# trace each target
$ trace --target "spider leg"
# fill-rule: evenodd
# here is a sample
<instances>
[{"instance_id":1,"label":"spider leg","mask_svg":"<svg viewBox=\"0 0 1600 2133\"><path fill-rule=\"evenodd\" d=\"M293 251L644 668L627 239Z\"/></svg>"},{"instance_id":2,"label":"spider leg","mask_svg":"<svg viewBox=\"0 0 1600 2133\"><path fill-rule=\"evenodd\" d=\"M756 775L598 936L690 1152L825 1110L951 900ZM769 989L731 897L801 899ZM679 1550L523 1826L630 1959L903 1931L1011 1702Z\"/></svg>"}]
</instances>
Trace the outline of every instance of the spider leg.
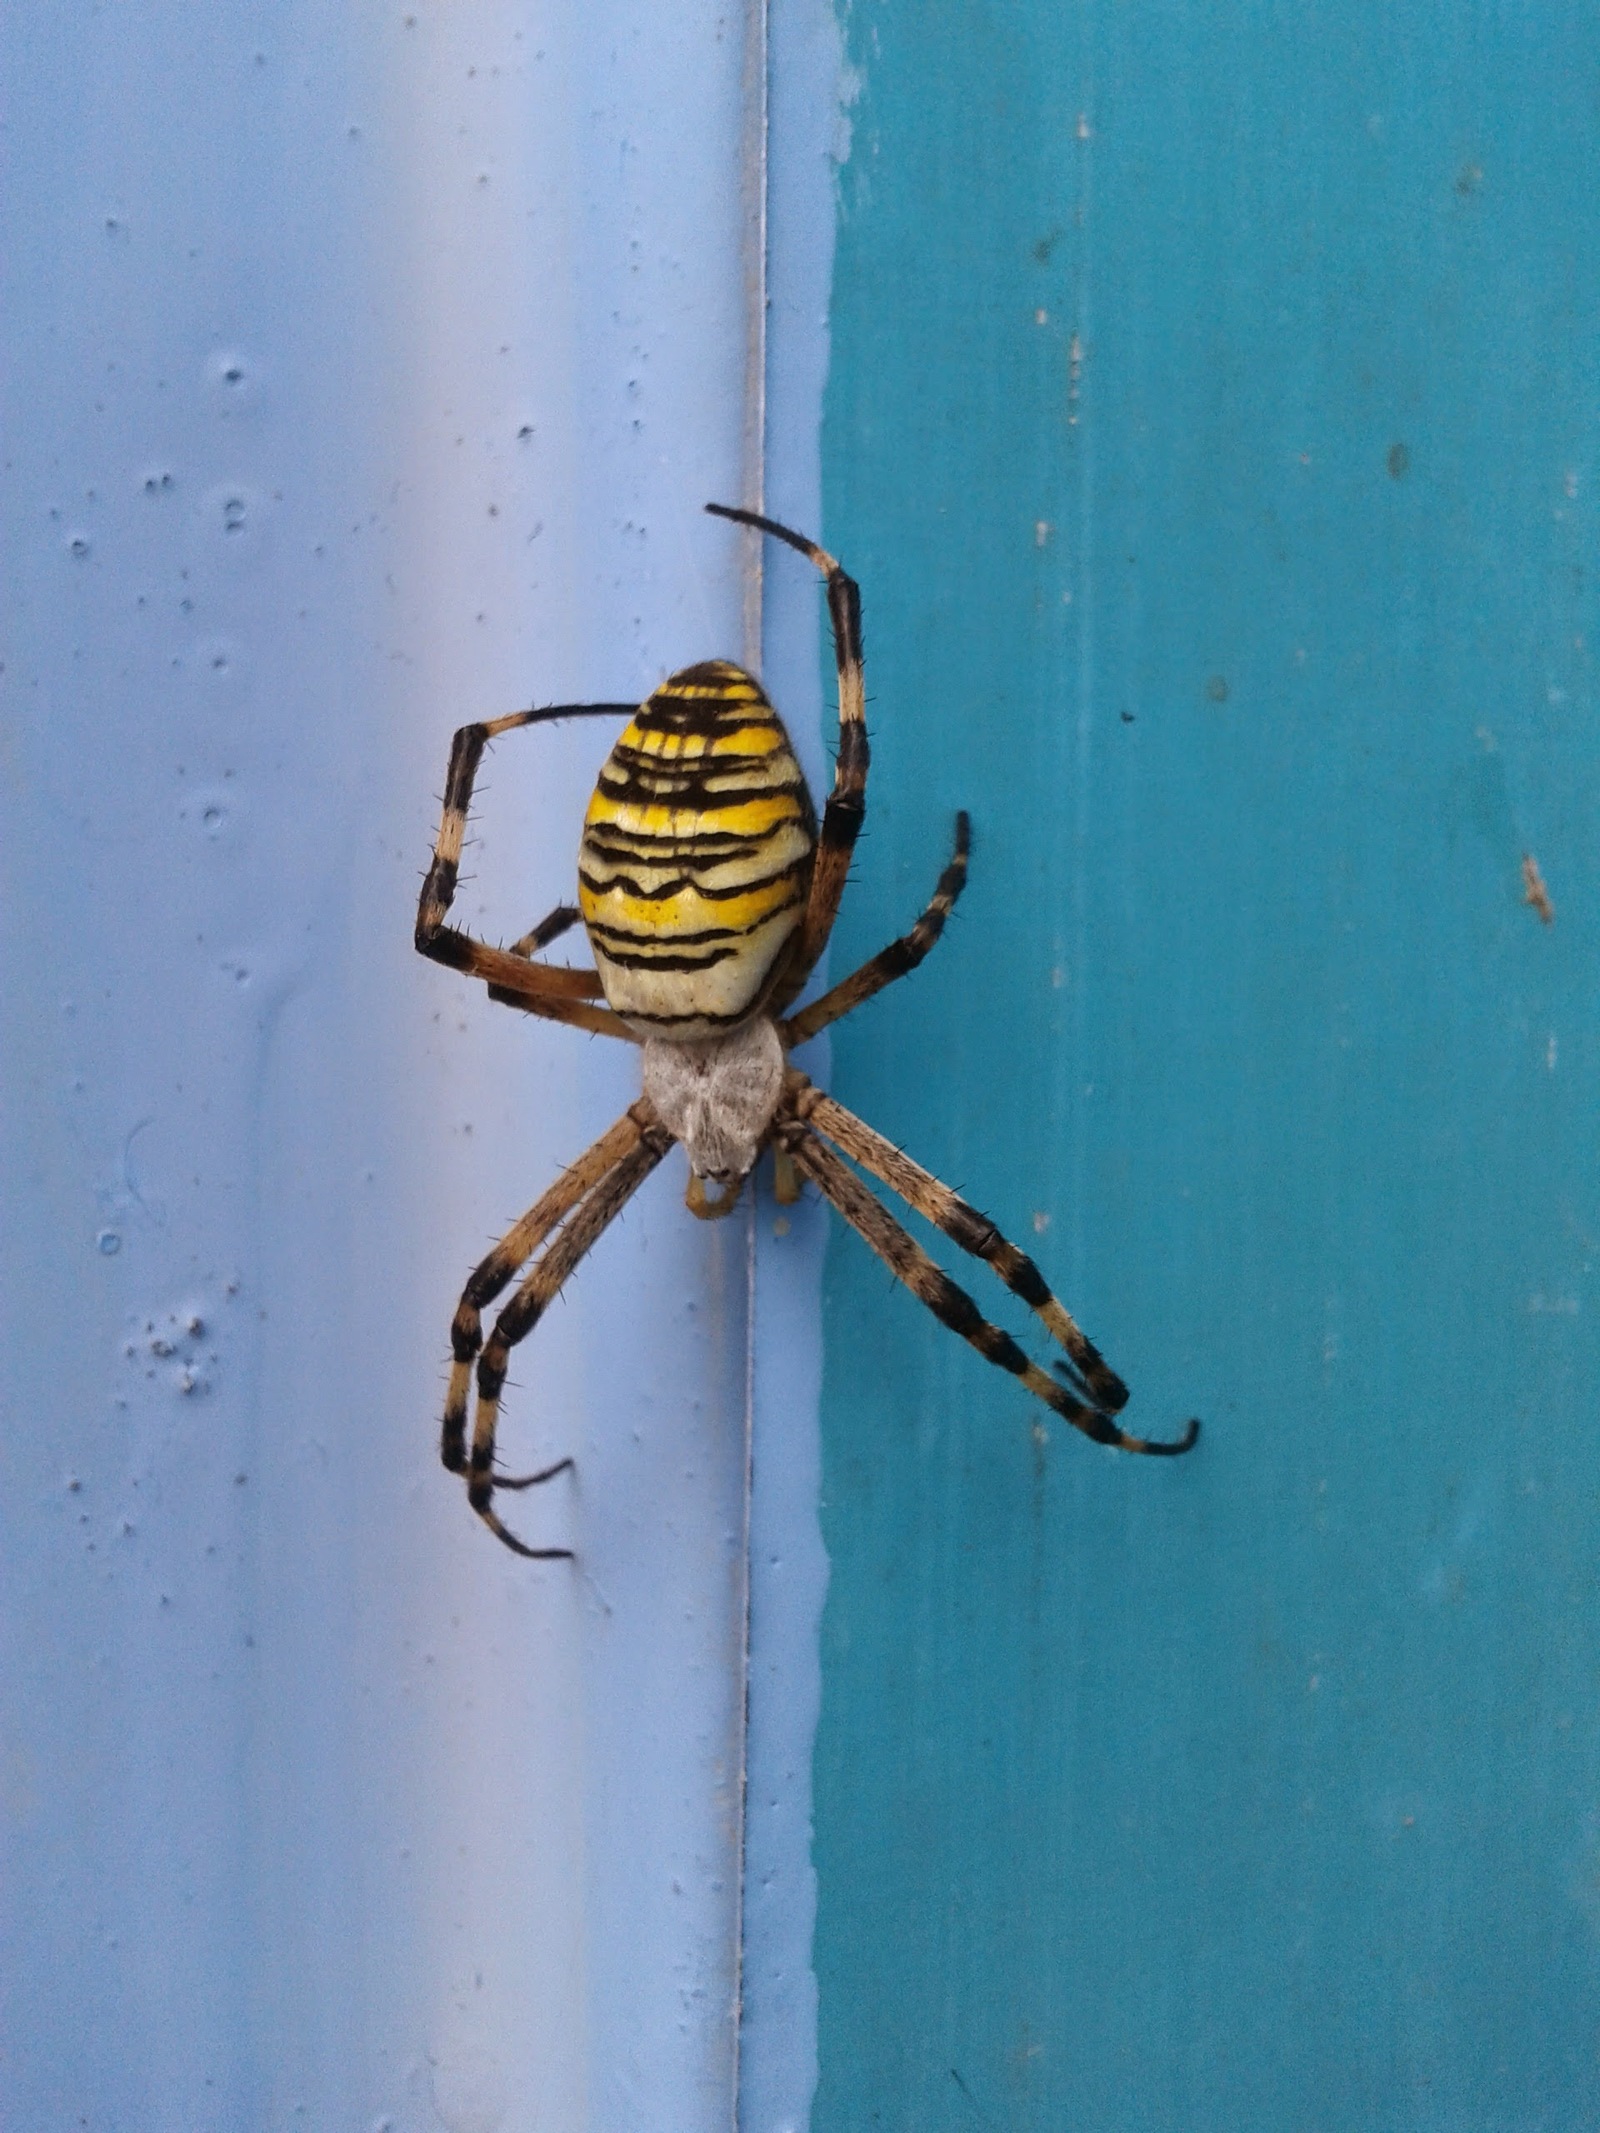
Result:
<instances>
[{"instance_id":1,"label":"spider leg","mask_svg":"<svg viewBox=\"0 0 1600 2133\"><path fill-rule=\"evenodd\" d=\"M1114 1415L1128 1402L1127 1388L1048 1287L1035 1264L988 1219L892 1143L823 1092L808 1084L796 1094L795 1109L815 1128L972 1255L985 1261L1008 1287L1034 1310L1066 1353L1094 1408Z\"/></svg>"},{"instance_id":2,"label":"spider leg","mask_svg":"<svg viewBox=\"0 0 1600 2133\"><path fill-rule=\"evenodd\" d=\"M910 932L896 940L785 1023L786 1043L795 1048L850 1012L893 981L915 969L939 939L947 919L966 882L970 837L970 819L964 810L957 815L953 855L940 877L933 896Z\"/></svg>"},{"instance_id":3,"label":"spider leg","mask_svg":"<svg viewBox=\"0 0 1600 2133\"><path fill-rule=\"evenodd\" d=\"M460 728L454 737L434 855L419 898L414 944L423 955L488 983L498 999L544 1017L633 1041L624 1023L607 1009L589 1004L600 997L600 983L595 973L533 963L533 937L526 937L512 950L495 949L445 924L458 885L460 861L473 786L485 746L494 736L521 726L575 716L632 715L635 705L567 705L530 710Z\"/></svg>"},{"instance_id":4,"label":"spider leg","mask_svg":"<svg viewBox=\"0 0 1600 2133\"><path fill-rule=\"evenodd\" d=\"M640 1120L631 1109L569 1167L480 1263L465 1286L452 1323L452 1368L446 1396L441 1436L441 1459L448 1471L466 1472L466 1420L472 1368L482 1345L481 1312L505 1289L549 1233L616 1163L637 1144L654 1113Z\"/></svg>"},{"instance_id":5,"label":"spider leg","mask_svg":"<svg viewBox=\"0 0 1600 2133\"><path fill-rule=\"evenodd\" d=\"M530 931L512 944L508 953L531 958L566 933L582 917L577 905L558 905Z\"/></svg>"},{"instance_id":6,"label":"spider leg","mask_svg":"<svg viewBox=\"0 0 1600 2133\"><path fill-rule=\"evenodd\" d=\"M500 1398L512 1348L532 1332L545 1308L595 1242L672 1145L672 1137L642 1102L628 1116L635 1126L637 1141L589 1189L549 1244L498 1319L477 1363L477 1402L468 1465L468 1493L471 1506L496 1535L517 1554L536 1559L570 1558L570 1549L532 1549L505 1528L491 1506L499 1479L492 1473ZM517 1485L530 1486L560 1471L571 1462L563 1461Z\"/></svg>"},{"instance_id":7,"label":"spider leg","mask_svg":"<svg viewBox=\"0 0 1600 2133\"><path fill-rule=\"evenodd\" d=\"M1189 1450L1198 1435L1199 1423L1191 1421L1177 1441L1148 1440L1123 1433L1106 1413L1082 1401L1031 1361L1008 1333L984 1320L972 1299L954 1283L804 1120L793 1115L778 1128L798 1167L808 1175L888 1268L948 1327L962 1336L984 1357L1017 1377L1034 1395L1094 1441L1143 1455L1172 1456Z\"/></svg>"},{"instance_id":8,"label":"spider leg","mask_svg":"<svg viewBox=\"0 0 1600 2133\"><path fill-rule=\"evenodd\" d=\"M532 929L510 945L505 953L531 961L544 949L567 932L582 916L577 906L559 905ZM502 988L492 984L487 988L490 1000L516 1008L525 1008L525 1002Z\"/></svg>"},{"instance_id":9,"label":"spider leg","mask_svg":"<svg viewBox=\"0 0 1600 2133\"><path fill-rule=\"evenodd\" d=\"M838 684L840 731L834 785L824 810L804 917L794 939L774 1004L779 1010L795 997L825 948L839 908L854 845L863 820L870 753L864 717L864 681L859 589L835 558L802 535L757 513L710 503L706 511L776 537L808 558L824 576L834 638Z\"/></svg>"}]
</instances>

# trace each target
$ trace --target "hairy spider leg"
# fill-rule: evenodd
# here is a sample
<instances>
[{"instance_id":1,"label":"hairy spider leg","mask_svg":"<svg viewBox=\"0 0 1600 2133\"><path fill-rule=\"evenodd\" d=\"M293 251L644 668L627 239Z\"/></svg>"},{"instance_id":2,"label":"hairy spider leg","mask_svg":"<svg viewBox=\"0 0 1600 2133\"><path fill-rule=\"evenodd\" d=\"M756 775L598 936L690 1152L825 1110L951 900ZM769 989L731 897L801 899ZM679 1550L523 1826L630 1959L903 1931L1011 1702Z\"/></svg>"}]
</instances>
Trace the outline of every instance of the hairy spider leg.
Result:
<instances>
[{"instance_id":1,"label":"hairy spider leg","mask_svg":"<svg viewBox=\"0 0 1600 2133\"><path fill-rule=\"evenodd\" d=\"M576 905L563 904L556 907L532 929L512 944L508 952L515 955L531 958L569 931L580 919L581 913Z\"/></svg>"},{"instance_id":2,"label":"hairy spider leg","mask_svg":"<svg viewBox=\"0 0 1600 2133\"><path fill-rule=\"evenodd\" d=\"M796 997L825 948L836 919L854 847L863 819L870 754L864 716L864 681L859 588L834 557L802 535L757 513L710 503L706 511L777 538L807 557L824 576L834 639L838 682L840 733L834 785L824 810L804 917L796 935L773 1006L779 1011Z\"/></svg>"},{"instance_id":3,"label":"hairy spider leg","mask_svg":"<svg viewBox=\"0 0 1600 2133\"><path fill-rule=\"evenodd\" d=\"M414 943L429 958L487 982L495 999L553 1020L636 1042L621 1020L607 1009L590 1004L601 996L596 974L533 963L527 937L513 950L495 949L445 924L455 894L473 785L486 743L497 735L522 726L581 716L632 716L634 705L562 705L525 711L459 728L454 736L435 851L420 894Z\"/></svg>"},{"instance_id":4,"label":"hairy spider leg","mask_svg":"<svg viewBox=\"0 0 1600 2133\"><path fill-rule=\"evenodd\" d=\"M559 905L532 929L510 945L507 954L531 960L580 920L581 914L575 905ZM521 1009L525 1005L519 998L494 985L489 985L487 994L492 1001Z\"/></svg>"},{"instance_id":5,"label":"hairy spider leg","mask_svg":"<svg viewBox=\"0 0 1600 2133\"><path fill-rule=\"evenodd\" d=\"M948 1277L805 1120L791 1114L778 1128L800 1169L806 1173L889 1269L951 1330L959 1334L986 1359L1014 1375L1049 1408L1095 1441L1142 1455L1171 1456L1188 1451L1199 1434L1199 1422L1189 1421L1181 1438L1173 1441L1149 1440L1125 1434L1103 1411L1080 1400L1028 1358L1010 1335L983 1319L971 1297Z\"/></svg>"},{"instance_id":6,"label":"hairy spider leg","mask_svg":"<svg viewBox=\"0 0 1600 2133\"><path fill-rule=\"evenodd\" d=\"M653 1122L653 1113L637 1105L627 1112L559 1177L477 1266L466 1284L451 1325L452 1361L441 1432L441 1460L449 1471L463 1473L467 1470L466 1424L472 1367L482 1347L482 1311L502 1292L548 1235L623 1156L638 1144L645 1127ZM497 1486L523 1486L519 1483L497 1476Z\"/></svg>"},{"instance_id":7,"label":"hairy spider leg","mask_svg":"<svg viewBox=\"0 0 1600 2133\"><path fill-rule=\"evenodd\" d=\"M957 814L954 850L950 861L941 874L932 898L909 933L894 941L858 969L783 1024L783 1033L790 1048L800 1045L846 1015L895 980L915 969L939 940L946 921L966 882L970 847L970 820L965 810Z\"/></svg>"},{"instance_id":8,"label":"hairy spider leg","mask_svg":"<svg viewBox=\"0 0 1600 2133\"><path fill-rule=\"evenodd\" d=\"M1047 1285L1034 1262L1000 1232L994 1223L883 1136L809 1082L791 1099L798 1114L971 1255L985 1261L1010 1290L1029 1305L1067 1353L1091 1405L1113 1415L1127 1404L1128 1390Z\"/></svg>"},{"instance_id":9,"label":"hairy spider leg","mask_svg":"<svg viewBox=\"0 0 1600 2133\"><path fill-rule=\"evenodd\" d=\"M517 1554L536 1559L570 1558L570 1549L532 1549L505 1528L491 1506L497 1480L492 1471L499 1404L512 1348L532 1332L545 1308L589 1250L673 1144L673 1136L656 1120L639 1128L639 1141L598 1181L554 1237L501 1314L477 1362L477 1400L469 1459L468 1492L472 1508L500 1539ZM560 1462L529 1482L562 1470Z\"/></svg>"}]
</instances>

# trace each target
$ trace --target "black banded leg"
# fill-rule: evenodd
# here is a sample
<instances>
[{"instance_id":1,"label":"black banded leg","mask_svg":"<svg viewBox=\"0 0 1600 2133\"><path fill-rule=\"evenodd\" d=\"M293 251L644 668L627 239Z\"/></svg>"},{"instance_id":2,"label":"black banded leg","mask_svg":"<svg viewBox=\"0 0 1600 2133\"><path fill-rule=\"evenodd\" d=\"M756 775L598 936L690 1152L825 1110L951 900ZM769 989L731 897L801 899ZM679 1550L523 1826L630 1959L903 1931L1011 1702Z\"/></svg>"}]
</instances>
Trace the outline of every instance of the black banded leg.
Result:
<instances>
[{"instance_id":1,"label":"black banded leg","mask_svg":"<svg viewBox=\"0 0 1600 2133\"><path fill-rule=\"evenodd\" d=\"M481 1313L516 1275L548 1234L615 1164L637 1144L653 1113L637 1118L634 1109L624 1115L561 1176L479 1264L466 1284L452 1323L452 1364L441 1431L441 1460L448 1470L462 1474L467 1470L466 1421L472 1367L482 1346Z\"/></svg>"},{"instance_id":2,"label":"black banded leg","mask_svg":"<svg viewBox=\"0 0 1600 2133\"><path fill-rule=\"evenodd\" d=\"M506 953L530 961L568 931L582 916L577 906L562 905L557 907L527 933L511 944ZM487 994L491 1000L519 1009L524 1007L524 1001L496 985L489 985Z\"/></svg>"},{"instance_id":3,"label":"black banded leg","mask_svg":"<svg viewBox=\"0 0 1600 2133\"><path fill-rule=\"evenodd\" d=\"M532 1332L544 1310L590 1248L673 1144L671 1135L656 1121L641 1128L639 1140L594 1186L564 1224L501 1314L477 1364L477 1407L468 1464L468 1489L470 1505L504 1544L520 1555L534 1559L569 1558L571 1549L532 1549L509 1531L494 1512L491 1498L500 1482L493 1469L499 1403L509 1363L510 1350ZM567 1462L560 1462L527 1480L527 1486L561 1471Z\"/></svg>"},{"instance_id":4,"label":"black banded leg","mask_svg":"<svg viewBox=\"0 0 1600 2133\"><path fill-rule=\"evenodd\" d=\"M605 1008L591 1004L600 998L600 982L594 974L532 963L526 940L515 950L494 949L445 924L459 881L460 862L474 783L487 741L517 727L577 716L632 716L635 705L560 705L521 712L460 728L454 736L435 850L420 896L414 939L419 953L489 983L506 1004L603 1034L632 1039L625 1025Z\"/></svg>"},{"instance_id":5,"label":"black banded leg","mask_svg":"<svg viewBox=\"0 0 1600 2133\"><path fill-rule=\"evenodd\" d=\"M982 1259L1039 1317L1069 1357L1090 1405L1114 1415L1127 1403L1128 1390L1047 1285L1034 1262L1006 1238L991 1221L880 1134L820 1090L806 1084L793 1099L799 1115L973 1256Z\"/></svg>"},{"instance_id":6,"label":"black banded leg","mask_svg":"<svg viewBox=\"0 0 1600 2133\"><path fill-rule=\"evenodd\" d=\"M944 1273L837 1155L800 1119L790 1119L778 1130L800 1169L806 1173L889 1269L946 1325L991 1362L1011 1373L1047 1406L1095 1441L1142 1455L1173 1456L1189 1450L1198 1435L1199 1424L1191 1420L1180 1440L1149 1440L1127 1435L1103 1412L1077 1398L1027 1357L1010 1335L983 1319L972 1299Z\"/></svg>"},{"instance_id":7,"label":"black banded leg","mask_svg":"<svg viewBox=\"0 0 1600 2133\"><path fill-rule=\"evenodd\" d=\"M760 514L717 504L706 505L707 512L761 530L805 555L824 576L834 637L838 683L840 730L834 785L825 808L814 861L806 910L776 1005L780 1008L797 994L826 945L838 912L854 846L864 815L870 752L864 718L864 675L859 588L835 559L811 540Z\"/></svg>"},{"instance_id":8,"label":"black banded leg","mask_svg":"<svg viewBox=\"0 0 1600 2133\"><path fill-rule=\"evenodd\" d=\"M509 953L529 958L533 957L566 933L579 920L581 913L576 905L559 905L525 935L511 945Z\"/></svg>"},{"instance_id":9,"label":"black banded leg","mask_svg":"<svg viewBox=\"0 0 1600 2133\"><path fill-rule=\"evenodd\" d=\"M895 941L845 979L787 1021L784 1032L791 1047L798 1046L844 1016L898 978L915 969L939 939L947 919L966 882L970 844L970 819L964 810L957 815L953 857L942 872L932 898L910 932Z\"/></svg>"}]
</instances>

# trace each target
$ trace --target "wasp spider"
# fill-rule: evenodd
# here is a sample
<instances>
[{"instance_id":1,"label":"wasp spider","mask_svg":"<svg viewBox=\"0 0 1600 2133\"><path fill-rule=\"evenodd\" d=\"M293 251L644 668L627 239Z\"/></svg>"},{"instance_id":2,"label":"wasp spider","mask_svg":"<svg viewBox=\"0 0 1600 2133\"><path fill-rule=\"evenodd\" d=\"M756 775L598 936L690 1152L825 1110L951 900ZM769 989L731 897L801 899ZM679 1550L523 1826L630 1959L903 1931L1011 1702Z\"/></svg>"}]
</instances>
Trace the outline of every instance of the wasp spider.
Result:
<instances>
[{"instance_id":1,"label":"wasp spider","mask_svg":"<svg viewBox=\"0 0 1600 2133\"><path fill-rule=\"evenodd\" d=\"M790 1012L832 931L864 809L868 767L858 586L817 544L756 513L710 504L710 512L775 537L808 558L823 575L836 647L840 729L835 779L820 824L782 722L754 678L730 662L708 661L676 672L641 705L595 704L532 709L461 728L454 736L436 848L421 894L414 940L422 954L486 982L492 1000L642 1046L642 1096L533 1206L472 1273L455 1314L441 1449L445 1467L466 1476L470 1505L507 1547L531 1558L567 1557L570 1550L528 1547L500 1521L494 1495L545 1483L572 1460L512 1477L495 1469L497 1414L510 1356L583 1257L676 1140L688 1152L688 1209L704 1219L729 1214L763 1147L774 1148L777 1197L793 1202L808 1177L899 1279L949 1327L1092 1440L1138 1454L1178 1455L1196 1442L1197 1421L1171 1442L1129 1436L1114 1422L1128 1392L1022 1252L954 1192L810 1082L789 1060L793 1050L920 963L939 936L967 877L969 820L958 814L953 854L914 928L804 1008ZM476 771L488 740L516 728L574 716L626 716L629 720L600 772L579 845L579 905L562 905L510 948L491 948L448 925ZM841 1157L850 1159L991 1269L1036 1313L1065 1354L1047 1374L941 1270ZM539 955L582 917L594 956L592 972L550 965ZM529 1266L485 1342L481 1313ZM475 1365L477 1399L469 1444L466 1424Z\"/></svg>"}]
</instances>

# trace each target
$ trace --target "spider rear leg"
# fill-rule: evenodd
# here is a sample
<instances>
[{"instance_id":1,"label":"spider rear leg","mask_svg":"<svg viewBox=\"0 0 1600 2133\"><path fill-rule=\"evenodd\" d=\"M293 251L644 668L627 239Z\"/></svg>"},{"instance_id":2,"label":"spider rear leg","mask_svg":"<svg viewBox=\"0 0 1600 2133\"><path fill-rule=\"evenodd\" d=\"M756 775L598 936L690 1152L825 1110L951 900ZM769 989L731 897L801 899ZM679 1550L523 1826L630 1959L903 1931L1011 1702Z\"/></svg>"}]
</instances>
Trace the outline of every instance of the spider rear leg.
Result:
<instances>
[{"instance_id":1,"label":"spider rear leg","mask_svg":"<svg viewBox=\"0 0 1600 2133\"><path fill-rule=\"evenodd\" d=\"M501 1473L494 1473L493 1480L495 1489L516 1491L539 1485L557 1477L564 1471L575 1470L575 1460L569 1455L530 1475L514 1477Z\"/></svg>"},{"instance_id":2,"label":"spider rear leg","mask_svg":"<svg viewBox=\"0 0 1600 2133\"><path fill-rule=\"evenodd\" d=\"M1198 1421L1189 1422L1179 1440L1151 1440L1128 1435L1105 1413L1077 1397L1029 1359L1008 1333L984 1320L970 1296L953 1282L807 1123L794 1116L779 1128L797 1163L885 1264L945 1325L969 1342L984 1358L1011 1373L1044 1404L1095 1441L1141 1455L1174 1456L1189 1450L1200 1433Z\"/></svg>"},{"instance_id":3,"label":"spider rear leg","mask_svg":"<svg viewBox=\"0 0 1600 2133\"><path fill-rule=\"evenodd\" d=\"M796 1092L792 1101L801 1116L970 1254L985 1261L999 1278L1035 1312L1070 1358L1071 1376L1066 1365L1053 1365L1097 1409L1113 1415L1128 1402L1128 1390L1048 1286L1034 1262L1000 1232L994 1223L862 1120L809 1083Z\"/></svg>"},{"instance_id":4,"label":"spider rear leg","mask_svg":"<svg viewBox=\"0 0 1600 2133\"><path fill-rule=\"evenodd\" d=\"M957 814L954 848L951 859L941 874L932 898L909 933L893 942L811 1004L787 1020L784 1034L791 1047L800 1045L853 1010L895 980L915 969L939 940L946 921L966 883L970 845L970 818L964 810Z\"/></svg>"},{"instance_id":5,"label":"spider rear leg","mask_svg":"<svg viewBox=\"0 0 1600 2133\"><path fill-rule=\"evenodd\" d=\"M568 1168L474 1270L463 1292L452 1323L452 1366L446 1397L441 1436L441 1460L450 1472L465 1473L467 1469L466 1426L472 1367L482 1347L481 1314L517 1274L545 1238L639 1140L647 1122L630 1110Z\"/></svg>"},{"instance_id":6,"label":"spider rear leg","mask_svg":"<svg viewBox=\"0 0 1600 2133\"><path fill-rule=\"evenodd\" d=\"M532 1332L545 1309L584 1256L672 1145L672 1137L642 1102L627 1117L635 1125L636 1143L595 1182L546 1248L500 1316L477 1361L477 1400L467 1464L468 1494L472 1508L506 1546L532 1559L569 1558L571 1549L533 1549L506 1529L493 1509L492 1497L499 1486L533 1486L570 1466L569 1459L518 1482L503 1482L493 1471L499 1407L512 1349Z\"/></svg>"}]
</instances>

